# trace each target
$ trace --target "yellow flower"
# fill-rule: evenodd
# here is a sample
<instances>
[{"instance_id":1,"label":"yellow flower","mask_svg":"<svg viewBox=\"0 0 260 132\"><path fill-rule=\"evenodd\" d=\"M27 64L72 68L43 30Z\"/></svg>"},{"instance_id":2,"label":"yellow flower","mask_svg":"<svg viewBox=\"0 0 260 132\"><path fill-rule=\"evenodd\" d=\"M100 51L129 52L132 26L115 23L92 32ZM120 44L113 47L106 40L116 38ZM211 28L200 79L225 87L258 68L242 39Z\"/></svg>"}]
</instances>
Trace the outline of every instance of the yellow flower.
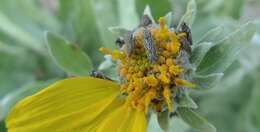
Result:
<instances>
[{"instance_id":1,"label":"yellow flower","mask_svg":"<svg viewBox=\"0 0 260 132\"><path fill-rule=\"evenodd\" d=\"M71 78L56 82L43 90L19 102L10 112L6 120L7 127L9 132L68 132L72 131L81 132L104 132L108 131L127 132L145 132L147 124L146 116L150 111L161 113L164 109L173 112L172 104L174 99L173 92L179 87L194 87L194 84L183 79L184 71L181 65L177 63L178 56L182 49L177 37L184 37L186 33L181 33L177 34L169 30L164 21L162 16L159 21L161 27L157 28L151 26L141 27L136 31L133 45L122 46L119 50L110 51L105 48L100 48L101 52L112 56L113 60L117 61L118 67L118 74L120 78L120 82L111 81L90 77L79 77ZM136 47L132 49L126 49L130 47ZM128 51L132 51L130 55Z\"/></svg>"}]
</instances>

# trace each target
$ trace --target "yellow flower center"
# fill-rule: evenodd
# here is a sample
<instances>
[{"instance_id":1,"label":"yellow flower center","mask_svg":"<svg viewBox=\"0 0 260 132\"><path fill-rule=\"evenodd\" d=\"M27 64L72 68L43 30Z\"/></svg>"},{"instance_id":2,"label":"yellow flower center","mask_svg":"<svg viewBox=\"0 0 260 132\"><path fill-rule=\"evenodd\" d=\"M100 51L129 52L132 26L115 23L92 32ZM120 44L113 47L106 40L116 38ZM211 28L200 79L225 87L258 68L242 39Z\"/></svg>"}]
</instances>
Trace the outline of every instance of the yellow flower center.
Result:
<instances>
[{"instance_id":1,"label":"yellow flower center","mask_svg":"<svg viewBox=\"0 0 260 132\"><path fill-rule=\"evenodd\" d=\"M177 34L169 29L165 24L163 16L159 20L160 28L151 27L147 27L151 35L156 53L156 59L155 63L150 61L148 56L149 52L145 46L144 33L145 28L140 28L135 32L134 47L130 55L127 54L127 44L120 50L110 51L104 48L100 48L100 52L111 55L114 60L118 61L118 71L120 78L121 90L126 96L126 103L132 108L138 109L146 112L151 108L159 112L166 106L171 113L173 111L172 107L173 93L174 89L179 88L176 86L194 87L194 84L180 78L183 73L183 68L179 65L177 63L176 59L179 54L181 47L181 43L177 40L181 37L183 37L187 34L183 33Z\"/></svg>"}]
</instances>

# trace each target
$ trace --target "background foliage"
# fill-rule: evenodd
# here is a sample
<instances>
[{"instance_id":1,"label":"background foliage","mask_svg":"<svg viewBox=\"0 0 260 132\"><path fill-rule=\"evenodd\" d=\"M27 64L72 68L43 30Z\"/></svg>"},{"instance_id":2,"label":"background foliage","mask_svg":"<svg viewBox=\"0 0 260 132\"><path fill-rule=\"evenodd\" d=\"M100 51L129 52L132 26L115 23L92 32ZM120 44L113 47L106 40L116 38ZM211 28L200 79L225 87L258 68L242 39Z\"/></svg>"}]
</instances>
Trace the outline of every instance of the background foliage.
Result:
<instances>
[{"instance_id":1,"label":"background foliage","mask_svg":"<svg viewBox=\"0 0 260 132\"><path fill-rule=\"evenodd\" d=\"M104 59L101 53L98 52L98 48L102 46L112 49L115 48L114 41L116 36L109 32L108 28L117 25L131 29L138 23L140 17L143 13L145 6L149 5L154 16L155 20L173 10L174 20L177 23L185 12L188 0L94 0L0 0L0 110L0 131L4 132L4 118L11 106L17 101L39 90L55 80L63 78L69 75L75 75L82 76L87 75L89 70L98 66ZM260 108L260 85L259 81L260 77L260 22L259 13L260 2L256 0L197 0L197 9L196 18L192 27L192 33L194 40L200 41L202 36L210 29L222 25L223 27L222 35L230 31L249 20L253 20L257 25L257 32L254 36L251 42L234 63L226 70L223 78L214 88L204 91L197 91L191 92L191 95L199 106L198 112L206 117L221 132L246 132L244 131L256 132L260 131L260 114L258 111ZM175 118L169 125L172 131L185 132L193 131L180 118ZM151 119L149 131L159 132L156 120ZM213 42L218 41L217 37L213 37L208 41ZM59 45L61 41L65 44ZM47 45L47 41L52 42ZM66 41L62 39L66 37ZM49 36L46 41L46 36Z\"/></svg>"}]
</instances>

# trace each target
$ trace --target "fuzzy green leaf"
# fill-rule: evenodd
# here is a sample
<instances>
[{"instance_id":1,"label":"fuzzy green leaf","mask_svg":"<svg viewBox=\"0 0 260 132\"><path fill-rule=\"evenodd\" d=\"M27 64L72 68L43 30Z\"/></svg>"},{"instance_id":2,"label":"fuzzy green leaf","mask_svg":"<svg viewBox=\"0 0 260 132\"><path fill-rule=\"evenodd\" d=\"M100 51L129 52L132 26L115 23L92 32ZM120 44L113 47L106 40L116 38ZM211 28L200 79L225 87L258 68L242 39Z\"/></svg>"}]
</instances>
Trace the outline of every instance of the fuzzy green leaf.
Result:
<instances>
[{"instance_id":1,"label":"fuzzy green leaf","mask_svg":"<svg viewBox=\"0 0 260 132\"><path fill-rule=\"evenodd\" d=\"M168 131L169 127L169 113L166 109L166 111L161 112L157 114L157 120L160 127L160 128L166 132Z\"/></svg>"},{"instance_id":2,"label":"fuzzy green leaf","mask_svg":"<svg viewBox=\"0 0 260 132\"><path fill-rule=\"evenodd\" d=\"M197 109L198 107L196 103L194 101L189 95L185 94L184 96L180 96L178 99L180 100L177 102L177 106L180 107L184 107L188 108Z\"/></svg>"},{"instance_id":3,"label":"fuzzy green leaf","mask_svg":"<svg viewBox=\"0 0 260 132\"><path fill-rule=\"evenodd\" d=\"M0 11L0 22L1 20L0 27L0 31L3 32L8 35L12 38L18 41L19 43L16 44L20 44L25 47L34 51L35 51L40 54L44 55L44 51L43 46L42 46L40 41L32 37L29 33L25 31L20 27L9 19L8 16L7 16Z\"/></svg>"},{"instance_id":4,"label":"fuzzy green leaf","mask_svg":"<svg viewBox=\"0 0 260 132\"><path fill-rule=\"evenodd\" d=\"M0 41L0 52L2 52L8 54L14 55L18 55L22 52L24 52L24 49L20 47L16 46L15 46L8 44L5 43Z\"/></svg>"},{"instance_id":5,"label":"fuzzy green leaf","mask_svg":"<svg viewBox=\"0 0 260 132\"><path fill-rule=\"evenodd\" d=\"M36 76L38 76L39 75L35 72L40 68L36 61L37 57L31 52L29 52L21 47L12 45L8 43L0 43L0 94L0 98L11 91L15 90L16 89L25 83L31 82L35 80Z\"/></svg>"},{"instance_id":6,"label":"fuzzy green leaf","mask_svg":"<svg viewBox=\"0 0 260 132\"><path fill-rule=\"evenodd\" d=\"M115 38L112 34L109 33L108 28L109 27L110 27L117 24L117 18L114 8L116 8L115 4L113 2L106 0L89 0L93 9L94 18L96 19L97 28L101 38L102 42L104 46L111 49L115 48L114 42ZM130 22L129 23L125 23L127 26ZM129 10L126 11L129 13ZM81 8L85 8L84 6ZM121 5L118 6L121 7ZM125 19L124 23L126 21ZM124 19L126 18L121 18ZM129 8L131 8L130 6ZM89 17L88 19L90 19ZM123 26L125 26L124 24ZM120 11L121 13L121 10Z\"/></svg>"},{"instance_id":7,"label":"fuzzy green leaf","mask_svg":"<svg viewBox=\"0 0 260 132\"><path fill-rule=\"evenodd\" d=\"M221 0L201 0L204 2L200 2L198 3L202 3L201 6L201 11L206 13L207 15L210 14L214 13L218 10L219 12L218 8L219 9L221 5L223 5L225 1Z\"/></svg>"},{"instance_id":8,"label":"fuzzy green leaf","mask_svg":"<svg viewBox=\"0 0 260 132\"><path fill-rule=\"evenodd\" d=\"M198 114L191 110L192 109L186 108L178 108L177 113L183 120L185 122L188 124L193 128L199 132L216 132L216 128L205 119Z\"/></svg>"},{"instance_id":9,"label":"fuzzy green leaf","mask_svg":"<svg viewBox=\"0 0 260 132\"><path fill-rule=\"evenodd\" d=\"M62 38L61 37L49 32L46 33L46 38L49 50L54 59L61 68L65 71L71 74L79 76L83 76L88 75L90 70L92 70L92 64L90 59L84 52L80 50L80 48L75 45L69 44L70 43Z\"/></svg>"},{"instance_id":10,"label":"fuzzy green leaf","mask_svg":"<svg viewBox=\"0 0 260 132\"><path fill-rule=\"evenodd\" d=\"M155 22L155 21L151 12L150 6L149 5L145 5L147 6L145 7L143 15L148 15L148 16L152 21L153 25Z\"/></svg>"},{"instance_id":11,"label":"fuzzy green leaf","mask_svg":"<svg viewBox=\"0 0 260 132\"><path fill-rule=\"evenodd\" d=\"M148 125L147 130L149 132L163 132L163 131L160 127L158 122L157 115L155 113L151 113L148 117L149 117L149 121L147 125Z\"/></svg>"},{"instance_id":12,"label":"fuzzy green leaf","mask_svg":"<svg viewBox=\"0 0 260 132\"><path fill-rule=\"evenodd\" d=\"M210 42L203 42L205 43L201 43L199 44L194 46L192 50L192 54L190 58L190 60L191 64L192 64L196 67L198 66L203 59L206 54L209 50L214 44Z\"/></svg>"},{"instance_id":13,"label":"fuzzy green leaf","mask_svg":"<svg viewBox=\"0 0 260 132\"><path fill-rule=\"evenodd\" d=\"M64 0L59 0L59 7L58 13L62 26L60 33L70 42L75 42L80 45L83 51L84 51L92 58L96 58L93 61L94 64L97 64L102 58L101 54L98 54L97 50L101 47L106 47L112 49L116 47L114 43L115 37L108 31L108 27L116 25L118 20L115 16L115 6L116 4L106 0L97 0L95 5L95 0L68 0L70 1Z\"/></svg>"},{"instance_id":14,"label":"fuzzy green leaf","mask_svg":"<svg viewBox=\"0 0 260 132\"><path fill-rule=\"evenodd\" d=\"M193 77L194 80L196 85L197 85L198 88L204 89L211 88L217 84L218 84L219 80L220 81L224 74L222 73L212 73L214 74L204 75L206 76L201 75L197 75Z\"/></svg>"},{"instance_id":15,"label":"fuzzy green leaf","mask_svg":"<svg viewBox=\"0 0 260 132\"><path fill-rule=\"evenodd\" d=\"M243 132L246 131L252 132L248 130L250 129L245 129L245 130L237 128L236 123L246 124L244 119L239 119L240 112L246 108L248 108L249 100L254 92L252 92L252 89L254 85L254 81L252 77L248 75L244 75L242 79L238 80L235 78L233 78L233 75L229 77L225 76L218 85L213 89L209 91L207 91L207 94L202 94L204 99L200 100L200 112L205 113L208 119L217 127L219 132L235 132L239 131ZM233 85L226 85L227 80L232 81L233 81ZM238 68L239 71L243 69ZM223 90L218 90L221 89Z\"/></svg>"},{"instance_id":16,"label":"fuzzy green leaf","mask_svg":"<svg viewBox=\"0 0 260 132\"><path fill-rule=\"evenodd\" d=\"M136 27L137 24L138 26L139 21L135 6L135 0L117 0L118 4L119 12L118 12L119 14L120 26L124 27L128 29L132 29Z\"/></svg>"},{"instance_id":17,"label":"fuzzy green leaf","mask_svg":"<svg viewBox=\"0 0 260 132\"><path fill-rule=\"evenodd\" d=\"M221 40L223 36L222 36L224 28L223 26L220 26L216 27L210 30L201 37L199 41L194 44L198 44L204 42L210 42L215 43L220 40Z\"/></svg>"},{"instance_id":18,"label":"fuzzy green leaf","mask_svg":"<svg viewBox=\"0 0 260 132\"><path fill-rule=\"evenodd\" d=\"M236 19L239 19L242 13L244 0L227 0L229 1L224 1L223 6L222 4L221 10L216 11L217 13L222 15L224 16L228 15L231 16Z\"/></svg>"},{"instance_id":19,"label":"fuzzy green leaf","mask_svg":"<svg viewBox=\"0 0 260 132\"><path fill-rule=\"evenodd\" d=\"M259 102L260 104L260 88L259 90L260 82L258 80L260 79L259 72L259 70L258 70L254 72L255 76L255 84L252 90L250 95L251 95L250 101L247 102L249 103L245 109L245 112L243 116L244 119L243 120L239 125L244 127L244 130L250 130L250 132L258 132L260 129L259 122L260 124L260 115L259 111L260 107Z\"/></svg>"},{"instance_id":20,"label":"fuzzy green leaf","mask_svg":"<svg viewBox=\"0 0 260 132\"><path fill-rule=\"evenodd\" d=\"M194 0L190 0L188 3L187 8L185 14L184 14L179 22L178 26L177 27L177 31L179 30L182 23L185 22L191 29L193 22L194 22L197 9L196 5L196 1Z\"/></svg>"},{"instance_id":21,"label":"fuzzy green leaf","mask_svg":"<svg viewBox=\"0 0 260 132\"><path fill-rule=\"evenodd\" d=\"M170 119L170 129L169 127L170 131L168 132L186 132L190 129L189 125L184 122L183 120L176 116L175 116L171 118Z\"/></svg>"},{"instance_id":22,"label":"fuzzy green leaf","mask_svg":"<svg viewBox=\"0 0 260 132\"><path fill-rule=\"evenodd\" d=\"M116 26L117 27L109 27L108 30L117 36L122 37L128 36L126 35L128 34L130 30L129 30L125 28Z\"/></svg>"},{"instance_id":23,"label":"fuzzy green leaf","mask_svg":"<svg viewBox=\"0 0 260 132\"><path fill-rule=\"evenodd\" d=\"M156 20L161 16L164 14L165 14L171 10L171 4L169 0L136 0L136 6L138 14L141 16L143 15L143 10L144 12L145 6L146 8L148 4L149 6L150 8L151 6L153 16L155 19Z\"/></svg>"},{"instance_id":24,"label":"fuzzy green leaf","mask_svg":"<svg viewBox=\"0 0 260 132\"><path fill-rule=\"evenodd\" d=\"M171 12L167 13L164 17L166 25L169 27L173 24L173 14L174 13Z\"/></svg>"},{"instance_id":25,"label":"fuzzy green leaf","mask_svg":"<svg viewBox=\"0 0 260 132\"><path fill-rule=\"evenodd\" d=\"M201 75L206 75L212 73L220 73L224 71L227 67L231 65L233 61L237 58L241 50L247 46L252 37L255 32L255 24L251 22L242 25L242 26L234 32L229 35L224 39L210 49L200 64L197 69L197 73Z\"/></svg>"}]
</instances>

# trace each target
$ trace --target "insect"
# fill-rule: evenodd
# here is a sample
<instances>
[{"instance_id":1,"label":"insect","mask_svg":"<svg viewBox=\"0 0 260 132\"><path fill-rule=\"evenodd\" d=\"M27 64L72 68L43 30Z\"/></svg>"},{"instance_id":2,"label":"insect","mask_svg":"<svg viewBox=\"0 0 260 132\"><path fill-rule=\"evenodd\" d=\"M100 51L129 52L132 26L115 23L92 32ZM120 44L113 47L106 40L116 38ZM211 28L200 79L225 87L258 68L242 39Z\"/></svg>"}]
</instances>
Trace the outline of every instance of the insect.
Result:
<instances>
[{"instance_id":1,"label":"insect","mask_svg":"<svg viewBox=\"0 0 260 132\"><path fill-rule=\"evenodd\" d=\"M138 27L146 27L152 24L152 20L150 19L148 15L143 15L140 22Z\"/></svg>"},{"instance_id":2,"label":"insect","mask_svg":"<svg viewBox=\"0 0 260 132\"><path fill-rule=\"evenodd\" d=\"M143 15L143 17L142 17L138 27L129 32L126 38L127 54L129 56L132 54L133 50L135 47L135 42L134 33L140 28L144 28L152 24L152 20L150 19L148 15Z\"/></svg>"},{"instance_id":3,"label":"insect","mask_svg":"<svg viewBox=\"0 0 260 132\"><path fill-rule=\"evenodd\" d=\"M122 47L125 43L124 39L120 37L116 39L115 43L116 45L119 49L122 48Z\"/></svg>"},{"instance_id":4,"label":"insect","mask_svg":"<svg viewBox=\"0 0 260 132\"><path fill-rule=\"evenodd\" d=\"M144 39L144 46L146 50L148 57L149 61L152 63L156 62L158 58L157 59L156 51L153 41L150 31L146 28L145 27L143 31Z\"/></svg>"},{"instance_id":5,"label":"insect","mask_svg":"<svg viewBox=\"0 0 260 132\"><path fill-rule=\"evenodd\" d=\"M192 37L190 29L185 22L183 24L182 22L181 28L182 32L185 32L186 34L186 38L187 40L189 45L192 45Z\"/></svg>"},{"instance_id":6,"label":"insect","mask_svg":"<svg viewBox=\"0 0 260 132\"><path fill-rule=\"evenodd\" d=\"M150 62L154 63L157 59L156 52L153 41L151 34L148 28L152 23L152 21L149 17L148 15L144 15L141 20L139 26L132 31L130 31L126 39L127 49L127 55L130 56L133 51L133 50L135 47L135 35L134 37L135 32L141 31L138 29L143 29L144 41L144 46L148 56Z\"/></svg>"},{"instance_id":7,"label":"insect","mask_svg":"<svg viewBox=\"0 0 260 132\"><path fill-rule=\"evenodd\" d=\"M183 24L182 22L181 29L180 33L184 32L186 34L185 36L180 38L179 40L182 44L182 48L190 54L191 54L192 50L191 48L192 42L192 37L190 29L185 22Z\"/></svg>"},{"instance_id":8,"label":"insect","mask_svg":"<svg viewBox=\"0 0 260 132\"><path fill-rule=\"evenodd\" d=\"M152 22L148 15L144 15L141 20L138 27L134 29L131 31L129 31L127 35L123 38L117 38L117 40L115 42L118 47L118 48L122 48L125 44L126 46L127 56L130 56L132 53L135 47L135 33L140 31L140 29L143 30L144 40L144 46L148 56L150 62L154 63L157 59L156 53L156 49L155 49L153 41L152 36L149 30L149 26L151 26Z\"/></svg>"},{"instance_id":9,"label":"insect","mask_svg":"<svg viewBox=\"0 0 260 132\"><path fill-rule=\"evenodd\" d=\"M112 81L114 81L102 73L95 70L93 70L88 74L92 77L108 80Z\"/></svg>"}]
</instances>

